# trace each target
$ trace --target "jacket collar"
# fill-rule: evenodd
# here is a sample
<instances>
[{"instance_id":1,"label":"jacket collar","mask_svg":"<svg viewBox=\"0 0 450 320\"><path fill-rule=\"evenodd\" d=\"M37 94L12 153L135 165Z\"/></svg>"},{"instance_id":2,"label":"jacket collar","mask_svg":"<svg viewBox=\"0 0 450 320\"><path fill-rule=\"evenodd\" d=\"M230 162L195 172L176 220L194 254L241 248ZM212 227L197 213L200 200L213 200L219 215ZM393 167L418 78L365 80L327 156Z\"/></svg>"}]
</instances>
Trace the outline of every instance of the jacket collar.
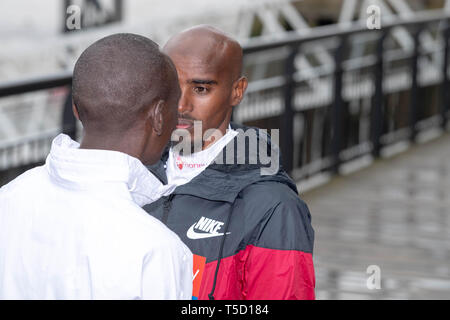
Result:
<instances>
[{"instance_id":1,"label":"jacket collar","mask_svg":"<svg viewBox=\"0 0 450 320\"><path fill-rule=\"evenodd\" d=\"M234 149L234 161L231 165L225 163L227 147L218 155L216 159L221 158L222 161L216 161L207 167L204 171L194 178L188 183L180 186L175 189L174 194L186 194L210 200L219 201L234 202L240 191L249 185L257 182L268 181L274 181L288 185L293 191L298 192L295 184L281 167L281 159L278 147L272 148L270 137L255 128L251 128L231 123L231 127L236 130L241 129L238 134L229 144L233 143ZM264 139L268 145L268 149L275 153L279 166L278 171L272 175L262 175L261 170L264 166L258 157L256 163L250 162L248 148L245 148L246 152L243 159L238 159L239 154L236 149L238 139L242 139L242 131L252 129L256 130L257 134L258 144L260 139ZM164 165L167 161L169 148L167 147L160 161L156 165L148 167L162 182L167 183Z\"/></svg>"},{"instance_id":2,"label":"jacket collar","mask_svg":"<svg viewBox=\"0 0 450 320\"><path fill-rule=\"evenodd\" d=\"M79 144L66 135L60 134L53 140L52 144L51 151L46 160L46 167L51 178L59 184L71 188L81 188L83 189L100 184L116 185L117 186L121 185L125 186L129 193L134 202L141 206L155 201L162 196L170 194L174 190L175 186L164 185L150 172L146 168L139 160L122 152L106 150L83 149L79 149Z\"/></svg>"}]
</instances>

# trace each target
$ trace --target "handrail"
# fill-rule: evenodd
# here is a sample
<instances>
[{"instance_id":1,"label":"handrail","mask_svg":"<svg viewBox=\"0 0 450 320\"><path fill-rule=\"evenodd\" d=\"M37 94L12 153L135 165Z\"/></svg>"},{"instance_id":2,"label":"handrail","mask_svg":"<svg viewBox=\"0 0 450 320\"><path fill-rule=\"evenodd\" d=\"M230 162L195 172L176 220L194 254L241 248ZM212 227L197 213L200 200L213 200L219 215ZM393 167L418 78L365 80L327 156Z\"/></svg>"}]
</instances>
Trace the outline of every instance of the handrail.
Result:
<instances>
[{"instance_id":1,"label":"handrail","mask_svg":"<svg viewBox=\"0 0 450 320\"><path fill-rule=\"evenodd\" d=\"M406 17L398 17L397 21L389 22L384 22L382 26L379 30L371 30L367 28L365 20L359 20L347 26L337 25L328 25L316 27L307 33L296 31L287 32L282 39L274 38L267 36L258 37L257 39L251 39L242 45L244 54L265 50L273 49L278 47L287 46L297 46L305 42L315 41L338 36L348 36L357 33L379 31L390 29L394 27L398 27L423 24L433 22L438 22L450 19L450 13L441 10L432 10L418 13L414 15Z\"/></svg>"},{"instance_id":2,"label":"handrail","mask_svg":"<svg viewBox=\"0 0 450 320\"><path fill-rule=\"evenodd\" d=\"M307 32L308 33L295 31L287 32L282 39L276 39L264 36L249 40L242 45L244 54L247 54L259 51L267 50L285 46L295 46L305 42L309 42L332 37L345 36L357 33L375 31L369 30L365 24L365 20L360 20L346 26L334 25L319 26ZM29 78L0 84L0 98L8 96L52 88L71 84L72 78L72 71L67 71L41 77ZM440 10L432 10L418 13L412 16L404 17L399 17L396 22L383 23L382 28L378 31L395 27L443 21L444 20L450 20L450 13L444 11Z\"/></svg>"},{"instance_id":3,"label":"handrail","mask_svg":"<svg viewBox=\"0 0 450 320\"><path fill-rule=\"evenodd\" d=\"M0 84L0 97L4 97L13 95L20 94L53 88L66 85L70 85L72 82L72 72L64 72L56 74L40 77L9 82L9 83Z\"/></svg>"},{"instance_id":4,"label":"handrail","mask_svg":"<svg viewBox=\"0 0 450 320\"><path fill-rule=\"evenodd\" d=\"M280 112L281 146L286 170L292 172L299 166L306 166L317 160L313 156L307 161L298 163L298 150L294 152L293 146L298 145L300 141L293 139L294 129L298 129L299 125L294 125L294 121L299 121L298 113L306 112L305 103L297 99L299 94L315 86L317 82L309 82L308 74L302 76L296 64L297 53L302 51L302 44L328 39L333 41L332 49L327 48L333 60L330 64L314 67L314 76L324 77L326 81L317 88L327 90L324 96L328 102L320 102L320 108L326 108L324 122L320 139L320 159L326 159L327 168L321 167L319 171L330 170L338 174L340 163L350 160L345 155L356 156L359 152L370 153L375 157L380 156L380 149L397 140L398 132L406 132L407 136L412 142L416 141L417 132L421 130L419 92L423 75L428 76L433 69L426 70L421 75L421 57L430 53L439 53L439 63L433 66L438 68L439 76L433 75L441 89L437 100L438 114L433 123L446 128L450 115L450 81L448 63L450 32L450 13L443 10L433 10L406 17L399 17L396 21L384 22L380 30L368 30L364 20L344 25L329 25L302 32L293 31L286 33L283 39L267 37L249 40L243 44L244 55L276 49L282 49L284 65L283 74L251 82L247 92L249 98L259 98L259 92L264 101L266 110ZM370 77L365 77L357 84L364 84L364 92L369 92L370 108L369 137L353 146L344 141L347 136L344 115L347 111L349 91L346 85L350 76L363 69L370 71ZM72 72L67 71L56 74L0 84L0 98L20 94L62 86L70 85L72 81ZM385 97L391 93L393 80L401 84L407 81L410 87L408 101L405 105L407 121L406 127L396 127L394 131L385 130ZM385 37L391 29L397 27L412 27L414 42L410 51L398 50L384 51ZM372 32L370 41L375 41L376 50L365 56L347 59L345 51L350 43L349 36L357 34L365 34ZM437 30L441 35L433 46L421 42L419 35L428 24L442 23ZM402 71L401 78L392 78L387 71L391 64L396 60L401 61ZM63 121L63 128L75 128L74 123L66 117ZM71 114L71 103L69 95L66 104L66 114ZM271 106L266 101L271 99L278 99ZM442 67L440 62L443 56Z\"/></svg>"}]
</instances>

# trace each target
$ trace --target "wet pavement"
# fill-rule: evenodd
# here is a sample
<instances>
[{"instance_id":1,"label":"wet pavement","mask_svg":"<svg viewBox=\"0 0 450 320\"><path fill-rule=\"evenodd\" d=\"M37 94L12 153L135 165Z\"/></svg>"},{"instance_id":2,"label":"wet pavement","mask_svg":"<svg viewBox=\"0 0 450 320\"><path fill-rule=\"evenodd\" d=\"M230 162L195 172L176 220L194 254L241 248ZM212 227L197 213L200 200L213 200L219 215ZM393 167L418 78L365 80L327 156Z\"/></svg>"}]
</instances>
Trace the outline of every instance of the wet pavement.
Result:
<instances>
[{"instance_id":1,"label":"wet pavement","mask_svg":"<svg viewBox=\"0 0 450 320\"><path fill-rule=\"evenodd\" d=\"M378 160L369 167L352 174L335 178L327 184L302 194L310 209L316 236L314 252L314 259L316 274L316 299L450 299L450 134L445 134L435 140L414 146L403 153L387 159Z\"/></svg>"}]
</instances>

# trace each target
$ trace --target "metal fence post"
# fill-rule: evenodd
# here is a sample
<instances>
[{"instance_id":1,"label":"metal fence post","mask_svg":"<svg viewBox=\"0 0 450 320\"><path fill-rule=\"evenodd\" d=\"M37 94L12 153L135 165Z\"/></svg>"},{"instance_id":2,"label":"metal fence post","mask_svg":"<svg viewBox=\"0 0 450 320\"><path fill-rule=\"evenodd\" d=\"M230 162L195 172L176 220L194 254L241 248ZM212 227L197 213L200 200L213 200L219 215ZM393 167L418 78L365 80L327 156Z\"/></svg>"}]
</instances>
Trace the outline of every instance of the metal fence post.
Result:
<instances>
[{"instance_id":1,"label":"metal fence post","mask_svg":"<svg viewBox=\"0 0 450 320\"><path fill-rule=\"evenodd\" d=\"M373 145L372 153L374 157L379 157L380 153L381 145L380 138L382 133L383 125L383 104L384 100L383 93L383 65L384 61L383 56L383 47L387 32L386 30L382 30L381 33L380 38L378 39L376 51L377 61L374 67L374 85L375 89L374 94L372 101L371 127L372 141L372 147Z\"/></svg>"},{"instance_id":2,"label":"metal fence post","mask_svg":"<svg viewBox=\"0 0 450 320\"><path fill-rule=\"evenodd\" d=\"M340 158L340 154L342 147L342 132L343 110L343 104L344 104L342 91L343 87L343 69L342 64L344 57L344 51L347 39L346 35L340 38L340 42L335 52L334 59L335 64L334 79L333 97L334 101L332 113L332 137L331 141L332 145L331 147L333 159L332 170L334 173L338 173L341 160Z\"/></svg>"},{"instance_id":3,"label":"metal fence post","mask_svg":"<svg viewBox=\"0 0 450 320\"><path fill-rule=\"evenodd\" d=\"M293 126L294 112L293 103L295 84L294 76L295 72L295 60L298 50L297 46L291 46L287 57L285 61L285 66L284 75L285 79L284 92L284 111L281 122L282 128L282 141L281 145L282 149L282 159L284 168L287 172L291 172L293 168Z\"/></svg>"},{"instance_id":4,"label":"metal fence post","mask_svg":"<svg viewBox=\"0 0 450 320\"><path fill-rule=\"evenodd\" d=\"M442 71L443 75L441 87L441 116L442 120L441 125L445 131L448 122L447 113L449 106L449 96L448 92L449 88L448 65L449 61L448 57L449 51L449 46L450 30L449 21L445 19L444 24L443 34L444 42L444 51Z\"/></svg>"},{"instance_id":5,"label":"metal fence post","mask_svg":"<svg viewBox=\"0 0 450 320\"><path fill-rule=\"evenodd\" d=\"M413 143L416 140L417 132L416 124L418 119L418 88L419 90L418 81L418 62L420 54L420 45L419 40L422 29L421 24L414 29L413 40L414 38L414 48L412 56L411 67L411 80L410 103L409 117L410 133L410 139Z\"/></svg>"}]
</instances>

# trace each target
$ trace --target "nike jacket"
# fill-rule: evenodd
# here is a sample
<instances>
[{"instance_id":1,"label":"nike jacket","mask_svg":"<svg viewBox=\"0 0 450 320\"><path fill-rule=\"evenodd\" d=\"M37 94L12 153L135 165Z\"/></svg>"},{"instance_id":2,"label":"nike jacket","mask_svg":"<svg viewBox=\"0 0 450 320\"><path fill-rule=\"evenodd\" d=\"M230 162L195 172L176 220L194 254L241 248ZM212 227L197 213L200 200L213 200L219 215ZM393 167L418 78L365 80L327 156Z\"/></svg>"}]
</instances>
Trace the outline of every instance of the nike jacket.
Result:
<instances>
[{"instance_id":1,"label":"nike jacket","mask_svg":"<svg viewBox=\"0 0 450 320\"><path fill-rule=\"evenodd\" d=\"M177 236L158 220L148 215L141 206L171 192L170 186L165 186L147 170L139 160L121 152L112 151L79 149L79 144L62 134L54 139L50 153L44 165L31 169L0 189L0 299L192 299L192 254Z\"/></svg>"},{"instance_id":2,"label":"nike jacket","mask_svg":"<svg viewBox=\"0 0 450 320\"><path fill-rule=\"evenodd\" d=\"M146 211L162 221L184 241L194 254L194 299L315 299L315 277L312 257L314 237L310 213L307 206L299 197L295 184L281 168L273 175L261 175L261 170L264 166L259 159L255 165L249 158L248 144L246 144L245 163L238 162L237 141L241 132L229 143L234 143L234 164L223 164L213 163L188 183L177 187L172 194L144 207ZM166 152L159 163L148 168L165 183L166 180L164 165L167 159ZM278 148L270 148L270 138L258 131L258 143L263 138L269 149L278 152ZM226 159L227 147L217 158ZM233 129L247 130L247 128L232 124Z\"/></svg>"}]
</instances>

